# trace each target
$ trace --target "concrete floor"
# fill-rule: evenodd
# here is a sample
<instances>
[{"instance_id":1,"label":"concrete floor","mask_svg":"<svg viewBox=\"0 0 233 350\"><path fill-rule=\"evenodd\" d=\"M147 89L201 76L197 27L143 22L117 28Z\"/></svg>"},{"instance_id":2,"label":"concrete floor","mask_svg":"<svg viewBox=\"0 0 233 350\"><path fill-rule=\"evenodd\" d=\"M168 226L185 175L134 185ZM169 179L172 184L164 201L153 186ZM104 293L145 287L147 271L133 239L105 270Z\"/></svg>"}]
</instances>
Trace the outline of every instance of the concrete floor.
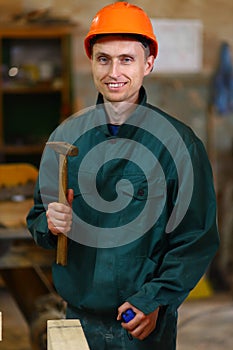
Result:
<instances>
[{"instance_id":1,"label":"concrete floor","mask_svg":"<svg viewBox=\"0 0 233 350\"><path fill-rule=\"evenodd\" d=\"M178 340L177 350L231 350L233 342L233 301L230 295L222 294L213 295L215 296L200 300L188 300L182 305L179 311ZM0 309L3 315L3 339L0 343L0 349L5 350L32 350L30 345L28 328L26 323L14 300L9 293L5 286L0 286Z\"/></svg>"},{"instance_id":2,"label":"concrete floor","mask_svg":"<svg viewBox=\"0 0 233 350\"><path fill-rule=\"evenodd\" d=\"M179 312L178 337L178 350L233 350L233 299L228 295L223 295L219 294L204 300L188 300L182 305Z\"/></svg>"}]
</instances>

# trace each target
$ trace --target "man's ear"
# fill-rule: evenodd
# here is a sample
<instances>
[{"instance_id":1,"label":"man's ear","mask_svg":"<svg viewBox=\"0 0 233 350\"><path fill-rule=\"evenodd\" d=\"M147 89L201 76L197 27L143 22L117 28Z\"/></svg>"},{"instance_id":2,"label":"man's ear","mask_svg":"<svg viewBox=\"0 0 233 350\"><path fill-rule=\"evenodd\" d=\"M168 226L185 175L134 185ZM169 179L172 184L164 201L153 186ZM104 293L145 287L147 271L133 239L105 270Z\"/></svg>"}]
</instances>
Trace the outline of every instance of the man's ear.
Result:
<instances>
[{"instance_id":1,"label":"man's ear","mask_svg":"<svg viewBox=\"0 0 233 350\"><path fill-rule=\"evenodd\" d=\"M146 67L144 76L148 75L153 69L154 65L154 63L155 59L153 55L151 55L147 57L146 62Z\"/></svg>"}]
</instances>

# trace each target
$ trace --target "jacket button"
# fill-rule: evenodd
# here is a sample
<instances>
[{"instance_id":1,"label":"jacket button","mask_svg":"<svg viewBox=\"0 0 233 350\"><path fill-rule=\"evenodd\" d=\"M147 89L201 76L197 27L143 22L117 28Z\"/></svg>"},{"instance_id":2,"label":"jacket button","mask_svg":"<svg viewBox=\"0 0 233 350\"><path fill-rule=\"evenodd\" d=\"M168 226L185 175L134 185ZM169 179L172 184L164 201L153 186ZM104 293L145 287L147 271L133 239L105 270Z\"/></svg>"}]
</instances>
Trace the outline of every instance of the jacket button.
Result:
<instances>
[{"instance_id":1,"label":"jacket button","mask_svg":"<svg viewBox=\"0 0 233 350\"><path fill-rule=\"evenodd\" d=\"M137 193L139 196L143 196L144 194L144 190L143 189L139 189Z\"/></svg>"}]
</instances>

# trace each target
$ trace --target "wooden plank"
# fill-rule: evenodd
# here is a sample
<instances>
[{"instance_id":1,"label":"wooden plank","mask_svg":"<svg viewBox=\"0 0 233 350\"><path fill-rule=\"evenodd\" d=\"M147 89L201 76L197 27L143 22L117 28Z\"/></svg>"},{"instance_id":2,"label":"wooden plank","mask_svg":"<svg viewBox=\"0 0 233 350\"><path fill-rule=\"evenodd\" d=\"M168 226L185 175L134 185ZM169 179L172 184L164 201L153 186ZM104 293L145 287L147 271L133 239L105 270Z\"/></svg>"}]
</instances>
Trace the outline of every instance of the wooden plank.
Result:
<instances>
[{"instance_id":1,"label":"wooden plank","mask_svg":"<svg viewBox=\"0 0 233 350\"><path fill-rule=\"evenodd\" d=\"M80 321L78 319L72 320L74 319L64 319L60 320L47 320L47 340L48 350L90 350L82 328Z\"/></svg>"},{"instance_id":2,"label":"wooden plank","mask_svg":"<svg viewBox=\"0 0 233 350\"><path fill-rule=\"evenodd\" d=\"M29 211L33 205L33 199L26 199L24 200L19 202L5 201L0 202L0 226L7 228L26 228L26 217Z\"/></svg>"},{"instance_id":3,"label":"wooden plank","mask_svg":"<svg viewBox=\"0 0 233 350\"><path fill-rule=\"evenodd\" d=\"M3 239L24 239L32 239L32 237L28 230L27 231L26 227L18 228L1 228L1 220L0 222L0 240Z\"/></svg>"},{"instance_id":4,"label":"wooden plank","mask_svg":"<svg viewBox=\"0 0 233 350\"><path fill-rule=\"evenodd\" d=\"M5 26L1 26L0 31L0 37L15 38L31 37L35 38L37 37L41 38L60 37L66 35L68 35L75 31L77 27L75 25L69 24L63 26L55 25L51 26L47 25L42 26L38 24L33 25L27 24L29 25L16 25L6 24Z\"/></svg>"},{"instance_id":5,"label":"wooden plank","mask_svg":"<svg viewBox=\"0 0 233 350\"><path fill-rule=\"evenodd\" d=\"M18 241L15 236L14 242L10 239L2 240L0 234L0 245L1 249L0 258L0 270L3 269L29 268L30 267L40 266L41 268L45 268L48 273L50 272L50 268L53 263L55 259L55 250L45 249L35 244L32 238L30 239L23 239ZM0 306L1 308L1 301Z\"/></svg>"}]
</instances>

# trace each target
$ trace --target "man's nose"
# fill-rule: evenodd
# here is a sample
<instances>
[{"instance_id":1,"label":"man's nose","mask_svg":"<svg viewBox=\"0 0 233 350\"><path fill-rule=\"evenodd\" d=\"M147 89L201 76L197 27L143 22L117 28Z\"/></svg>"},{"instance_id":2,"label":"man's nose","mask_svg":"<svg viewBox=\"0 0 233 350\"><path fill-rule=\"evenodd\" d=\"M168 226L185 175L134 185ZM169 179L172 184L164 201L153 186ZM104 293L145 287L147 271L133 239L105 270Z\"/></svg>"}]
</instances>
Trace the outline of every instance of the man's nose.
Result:
<instances>
[{"instance_id":1,"label":"man's nose","mask_svg":"<svg viewBox=\"0 0 233 350\"><path fill-rule=\"evenodd\" d=\"M120 66L119 62L113 61L112 62L109 69L109 76L114 77L112 78L116 78L119 77L121 73L120 72Z\"/></svg>"}]
</instances>

